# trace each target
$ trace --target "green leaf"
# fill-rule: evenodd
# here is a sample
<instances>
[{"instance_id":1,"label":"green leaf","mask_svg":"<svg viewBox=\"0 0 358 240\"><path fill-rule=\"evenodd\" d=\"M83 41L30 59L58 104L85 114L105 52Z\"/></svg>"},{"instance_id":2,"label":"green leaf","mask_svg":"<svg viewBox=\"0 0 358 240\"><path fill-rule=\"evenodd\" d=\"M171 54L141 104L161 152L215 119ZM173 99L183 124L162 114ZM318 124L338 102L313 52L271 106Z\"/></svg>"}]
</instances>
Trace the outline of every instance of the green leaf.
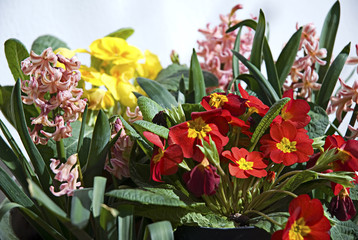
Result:
<instances>
[{"instance_id":1,"label":"green leaf","mask_svg":"<svg viewBox=\"0 0 358 240\"><path fill-rule=\"evenodd\" d=\"M46 193L52 195L49 190L49 188L52 184L52 179L49 170L42 157L40 153L31 139L28 130L26 123L21 97L20 86L20 80L18 80L15 85L12 93L11 100L11 107L13 114L13 118L17 131L26 150L33 166L38 177L42 187Z\"/></svg>"},{"instance_id":2,"label":"green leaf","mask_svg":"<svg viewBox=\"0 0 358 240\"><path fill-rule=\"evenodd\" d=\"M94 178L93 195L92 207L93 217L96 218L100 216L101 206L103 204L104 200L104 196L106 185L106 178L97 176L97 177Z\"/></svg>"},{"instance_id":3,"label":"green leaf","mask_svg":"<svg viewBox=\"0 0 358 240\"><path fill-rule=\"evenodd\" d=\"M234 54L232 57L232 61L233 77L232 81L234 81L239 74L240 74L239 64L239 60ZM241 27L237 34L235 41L233 50L237 52L240 52L240 48L241 40L240 40L242 28ZM232 88L230 87L228 87L228 90Z\"/></svg>"},{"instance_id":4,"label":"green leaf","mask_svg":"<svg viewBox=\"0 0 358 240\"><path fill-rule=\"evenodd\" d=\"M50 46L53 50L54 51L59 48L65 48L70 49L66 43L58 38L54 36L50 35L43 35L39 37L32 43L31 50L35 52L35 53L39 55L40 54L46 49Z\"/></svg>"},{"instance_id":5,"label":"green leaf","mask_svg":"<svg viewBox=\"0 0 358 240\"><path fill-rule=\"evenodd\" d=\"M264 14L260 8L260 13L259 18L254 37L253 42L250 59L251 63L258 69L260 70L262 58L262 51L265 34L266 23Z\"/></svg>"},{"instance_id":6,"label":"green leaf","mask_svg":"<svg viewBox=\"0 0 358 240\"><path fill-rule=\"evenodd\" d=\"M193 48L193 53L191 57L191 62L189 72L189 94L193 93L194 97L194 103L199 103L206 94L203 74L198 60L197 55L194 49Z\"/></svg>"},{"instance_id":7,"label":"green leaf","mask_svg":"<svg viewBox=\"0 0 358 240\"><path fill-rule=\"evenodd\" d=\"M99 222L100 230L97 227L97 232L100 231L101 236L99 239L110 239L108 240L117 239L115 237L117 234L117 218L119 214L119 213L116 209L112 208L109 207L104 204L102 204L100 213Z\"/></svg>"},{"instance_id":8,"label":"green leaf","mask_svg":"<svg viewBox=\"0 0 358 240\"><path fill-rule=\"evenodd\" d=\"M346 221L336 221L335 223L330 230L332 240L354 240L358 239L358 226L350 220Z\"/></svg>"},{"instance_id":9,"label":"green leaf","mask_svg":"<svg viewBox=\"0 0 358 240\"><path fill-rule=\"evenodd\" d=\"M130 28L120 28L120 29L107 35L106 37L115 37L119 38L126 39L131 36L134 32L134 29Z\"/></svg>"},{"instance_id":10,"label":"green leaf","mask_svg":"<svg viewBox=\"0 0 358 240\"><path fill-rule=\"evenodd\" d=\"M256 217L258 218L254 218L249 222L253 225L259 228L263 229L271 234L272 234L277 231L282 229L281 226L274 224L266 219L262 217ZM285 212L278 212L276 213L268 214L269 217L284 226L286 223L289 216L289 213Z\"/></svg>"},{"instance_id":11,"label":"green leaf","mask_svg":"<svg viewBox=\"0 0 358 240\"><path fill-rule=\"evenodd\" d=\"M325 19L320 36L319 44L319 48L325 48L327 51L327 55L325 59L326 63L323 67L322 65L316 64L316 72L318 73L319 77L318 83L322 83L325 76L328 70L332 56L335 40L339 24L340 18L340 2L338 1L337 0L328 13Z\"/></svg>"},{"instance_id":12,"label":"green leaf","mask_svg":"<svg viewBox=\"0 0 358 240\"><path fill-rule=\"evenodd\" d=\"M277 60L276 65L277 73L279 77L280 85L281 86L283 85L288 75L295 60L298 50L301 36L302 32L302 27L301 27L294 33L285 46L281 52Z\"/></svg>"},{"instance_id":13,"label":"green leaf","mask_svg":"<svg viewBox=\"0 0 358 240\"><path fill-rule=\"evenodd\" d=\"M168 221L162 221L158 222L147 225L147 227L145 231L145 239L155 240L167 239L168 240L174 240L173 228L172 227L171 223Z\"/></svg>"},{"instance_id":14,"label":"green leaf","mask_svg":"<svg viewBox=\"0 0 358 240\"><path fill-rule=\"evenodd\" d=\"M117 220L118 224L118 240L130 240L134 239L134 215L133 217L134 210L134 206L132 205L122 205L118 207L119 213L119 215Z\"/></svg>"},{"instance_id":15,"label":"green leaf","mask_svg":"<svg viewBox=\"0 0 358 240\"><path fill-rule=\"evenodd\" d=\"M93 182L93 177L101 175L103 170L107 152L109 150L107 147L111 137L111 131L108 119L105 113L101 109L97 116L97 118L93 132L89 153L86 165L84 167L84 178L85 186L92 186Z\"/></svg>"},{"instance_id":16,"label":"green leaf","mask_svg":"<svg viewBox=\"0 0 358 240\"><path fill-rule=\"evenodd\" d=\"M29 54L26 48L19 40L15 39L8 39L5 43L4 45L6 58L10 69L15 81L19 79L25 80L30 78L24 74L21 69L21 61L22 61L28 57L29 57Z\"/></svg>"},{"instance_id":17,"label":"green leaf","mask_svg":"<svg viewBox=\"0 0 358 240\"><path fill-rule=\"evenodd\" d=\"M307 133L310 138L311 139L315 139L313 138L324 136L328 125L329 125L329 121L328 116L325 110L317 105L313 104L314 103L309 103L310 107L310 112L309 110L308 114L311 118L310 122L309 123L305 128L308 132Z\"/></svg>"},{"instance_id":18,"label":"green leaf","mask_svg":"<svg viewBox=\"0 0 358 240\"><path fill-rule=\"evenodd\" d=\"M271 103L272 102L273 103L279 100L279 98L276 92L273 88L269 81L265 79L265 78L262 74L259 69L258 69L250 62L243 56L237 52L233 51L233 54L237 56L242 63L247 67L258 82L261 87L267 91L267 96Z\"/></svg>"},{"instance_id":19,"label":"green leaf","mask_svg":"<svg viewBox=\"0 0 358 240\"><path fill-rule=\"evenodd\" d=\"M157 113L164 110L161 106L151 99L147 97L143 96L142 96L138 98L137 102L139 107L141 111L143 116L143 120L149 121L153 121L152 120Z\"/></svg>"},{"instance_id":20,"label":"green leaf","mask_svg":"<svg viewBox=\"0 0 358 240\"><path fill-rule=\"evenodd\" d=\"M251 146L249 151L252 151L256 145L259 140L265 132L266 130L270 125L275 117L278 116L281 110L290 100L290 98L283 98L278 101L273 105L262 119L256 128L253 134L250 143L251 141Z\"/></svg>"},{"instance_id":21,"label":"green leaf","mask_svg":"<svg viewBox=\"0 0 358 240\"><path fill-rule=\"evenodd\" d=\"M93 131L92 127L89 128L91 129L86 131L86 127L90 127L86 125L87 114L88 110L88 106L87 104L82 115L82 118L80 130L77 141L77 147L76 151L78 154L80 165L80 166L84 166L88 157L88 153L91 140L91 135ZM70 154L70 151L66 149L66 154ZM68 142L64 141L65 149L67 143ZM74 132L76 131L73 131L73 136L77 136Z\"/></svg>"},{"instance_id":22,"label":"green leaf","mask_svg":"<svg viewBox=\"0 0 358 240\"><path fill-rule=\"evenodd\" d=\"M159 83L155 81L148 79L137 77L137 81L141 88L146 92L149 97L160 105L165 108L170 108L173 106L177 106L178 104L177 102L171 93L164 87Z\"/></svg>"},{"instance_id":23,"label":"green leaf","mask_svg":"<svg viewBox=\"0 0 358 240\"><path fill-rule=\"evenodd\" d=\"M246 19L246 20L241 21L233 26L226 30L226 33L228 33L233 31L240 27L244 26L248 26L254 29L255 31L257 24L254 20L250 19Z\"/></svg>"},{"instance_id":24,"label":"green leaf","mask_svg":"<svg viewBox=\"0 0 358 240\"><path fill-rule=\"evenodd\" d=\"M266 69L268 80L280 98L282 97L282 93L281 89L282 85L280 85L280 84L277 71L276 68L275 62L274 62L270 48L267 42L267 40L265 37L264 42L263 49L263 53Z\"/></svg>"},{"instance_id":25,"label":"green leaf","mask_svg":"<svg viewBox=\"0 0 358 240\"><path fill-rule=\"evenodd\" d=\"M142 120L138 120L134 122L131 124L135 127L138 126L146 130L156 134L157 135L166 139L168 138L169 131L170 130L162 126L155 124L154 123Z\"/></svg>"},{"instance_id":26,"label":"green leaf","mask_svg":"<svg viewBox=\"0 0 358 240\"><path fill-rule=\"evenodd\" d=\"M323 108L324 109L326 109L331 96L335 87L336 83L343 68L350 51L350 42L349 44L345 46L338 56L335 59L329 68L325 76L324 76L322 84L320 90L317 95L316 100L316 104Z\"/></svg>"},{"instance_id":27,"label":"green leaf","mask_svg":"<svg viewBox=\"0 0 358 240\"><path fill-rule=\"evenodd\" d=\"M87 188L83 189L79 189L74 191L74 194L71 201L71 214L70 212L71 223L81 229L85 228L87 226L90 216L90 212L92 201L93 189Z\"/></svg>"}]
</instances>

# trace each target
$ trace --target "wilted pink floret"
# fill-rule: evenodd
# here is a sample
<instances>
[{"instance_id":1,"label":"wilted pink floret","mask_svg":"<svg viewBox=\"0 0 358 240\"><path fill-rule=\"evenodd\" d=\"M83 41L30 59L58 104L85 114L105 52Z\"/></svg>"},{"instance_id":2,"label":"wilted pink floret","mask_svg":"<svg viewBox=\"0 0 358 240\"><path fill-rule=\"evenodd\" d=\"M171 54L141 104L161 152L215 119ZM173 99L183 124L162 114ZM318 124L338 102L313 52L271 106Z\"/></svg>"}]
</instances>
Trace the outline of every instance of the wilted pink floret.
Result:
<instances>
[{"instance_id":1,"label":"wilted pink floret","mask_svg":"<svg viewBox=\"0 0 358 240\"><path fill-rule=\"evenodd\" d=\"M119 138L111 149L111 159L106 158L105 169L106 170L119 179L121 179L124 177L130 177L129 166L130 151L131 151L133 145L132 141L128 135L126 135L125 130L121 121L118 117L114 123L114 127L113 131L112 138L115 137L118 132L121 131Z\"/></svg>"},{"instance_id":2,"label":"wilted pink floret","mask_svg":"<svg viewBox=\"0 0 358 240\"><path fill-rule=\"evenodd\" d=\"M199 48L197 54L205 59L201 64L202 69L213 73L219 80L219 87L225 90L232 79L232 54L231 50L233 50L238 30L227 33L225 32L230 26L239 22L234 13L237 10L242 8L241 4L234 6L230 14L226 15L220 15L221 24L210 29L210 24L207 24L206 29L198 29L204 35L206 39L202 41L198 41ZM248 28L246 32L240 36L240 48L239 52L247 58L251 57L250 56L253 39L253 35L252 30ZM240 74L248 71L240 62Z\"/></svg>"},{"instance_id":3,"label":"wilted pink floret","mask_svg":"<svg viewBox=\"0 0 358 240\"><path fill-rule=\"evenodd\" d=\"M346 62L347 64L352 65L356 65L358 64L358 44L355 45L356 49L356 54L357 56L355 57L349 57ZM358 72L358 66L357 68L357 74Z\"/></svg>"},{"instance_id":4,"label":"wilted pink floret","mask_svg":"<svg viewBox=\"0 0 358 240\"><path fill-rule=\"evenodd\" d=\"M54 54L51 48L46 48L41 55L37 55L32 51L29 58L25 59L21 64L22 71L27 75L30 75L30 80L23 80L21 84L21 89L26 95L21 97L24 104L34 104L42 110L39 116L32 119L32 125L41 125L49 127L56 127L56 130L52 133L41 131L44 136L58 141L71 136L72 129L69 124L77 120L80 113L83 113L86 105L86 100L80 99L83 93L82 89L76 88L81 76L79 71L80 63L76 57L68 59L59 54ZM54 110L60 114L52 117L54 119L49 119L49 113ZM54 67L58 61L65 65L65 69ZM34 139L40 139L35 135L34 130L31 133ZM36 143L44 143L44 141L36 141ZM34 129L41 129L39 126Z\"/></svg>"},{"instance_id":5,"label":"wilted pink floret","mask_svg":"<svg viewBox=\"0 0 358 240\"><path fill-rule=\"evenodd\" d=\"M129 119L127 120L131 123L132 123L138 120L143 120L143 117L141 112L138 106L136 107L134 112L131 112L130 108L128 107L127 106L126 115L127 115Z\"/></svg>"},{"instance_id":6,"label":"wilted pink floret","mask_svg":"<svg viewBox=\"0 0 358 240\"><path fill-rule=\"evenodd\" d=\"M51 159L50 169L56 174L54 178L55 179L61 182L65 182L60 185L60 189L59 193L54 191L54 186L50 186L50 191L56 196L61 196L67 194L67 196L71 196L73 195L73 191L77 189L81 189L81 182L77 182L77 180L79 176L78 167L80 166L76 165L73 169L73 167L77 162L77 158L78 158L77 154L72 154L68 159L66 163L60 165L60 161L61 160ZM59 164L60 166L58 167Z\"/></svg>"}]
</instances>

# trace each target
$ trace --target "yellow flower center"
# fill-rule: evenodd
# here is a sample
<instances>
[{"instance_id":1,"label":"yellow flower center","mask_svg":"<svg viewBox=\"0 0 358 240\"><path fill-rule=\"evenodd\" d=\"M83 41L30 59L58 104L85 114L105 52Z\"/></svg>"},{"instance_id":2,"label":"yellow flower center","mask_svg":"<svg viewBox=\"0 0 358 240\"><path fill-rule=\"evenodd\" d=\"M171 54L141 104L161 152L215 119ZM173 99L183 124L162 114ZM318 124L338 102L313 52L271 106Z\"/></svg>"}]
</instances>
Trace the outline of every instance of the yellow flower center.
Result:
<instances>
[{"instance_id":1,"label":"yellow flower center","mask_svg":"<svg viewBox=\"0 0 358 240\"><path fill-rule=\"evenodd\" d=\"M305 224L304 218L300 218L292 224L291 228L289 231L289 239L292 240L303 240L304 238L304 236L308 235L311 231L311 229L307 226Z\"/></svg>"},{"instance_id":2,"label":"yellow flower center","mask_svg":"<svg viewBox=\"0 0 358 240\"><path fill-rule=\"evenodd\" d=\"M294 141L290 142L289 138L283 137L280 143L277 143L276 146L278 149L285 153L289 153L293 152L297 150L296 147L296 143L298 142Z\"/></svg>"},{"instance_id":3,"label":"yellow flower center","mask_svg":"<svg viewBox=\"0 0 358 240\"><path fill-rule=\"evenodd\" d=\"M154 156L152 162L153 160L154 164L158 163L163 156L165 151L166 150L162 150L160 147L158 150L158 153Z\"/></svg>"},{"instance_id":4,"label":"yellow flower center","mask_svg":"<svg viewBox=\"0 0 358 240\"><path fill-rule=\"evenodd\" d=\"M228 98L224 95L216 94L218 93L214 93L210 95L209 105L212 106L214 106L216 108L222 107L226 101L227 102L228 102Z\"/></svg>"},{"instance_id":5,"label":"yellow flower center","mask_svg":"<svg viewBox=\"0 0 358 240\"><path fill-rule=\"evenodd\" d=\"M210 126L207 124L205 122L201 117L194 119L187 122L189 128L188 131L188 137L191 138L197 138L201 139L207 136L207 133L211 131L212 130Z\"/></svg>"},{"instance_id":6,"label":"yellow flower center","mask_svg":"<svg viewBox=\"0 0 358 240\"><path fill-rule=\"evenodd\" d=\"M240 169L245 170L252 170L253 168L254 163L252 162L246 161L246 159L244 158L239 158L241 159L235 162L239 165L239 167Z\"/></svg>"}]
</instances>

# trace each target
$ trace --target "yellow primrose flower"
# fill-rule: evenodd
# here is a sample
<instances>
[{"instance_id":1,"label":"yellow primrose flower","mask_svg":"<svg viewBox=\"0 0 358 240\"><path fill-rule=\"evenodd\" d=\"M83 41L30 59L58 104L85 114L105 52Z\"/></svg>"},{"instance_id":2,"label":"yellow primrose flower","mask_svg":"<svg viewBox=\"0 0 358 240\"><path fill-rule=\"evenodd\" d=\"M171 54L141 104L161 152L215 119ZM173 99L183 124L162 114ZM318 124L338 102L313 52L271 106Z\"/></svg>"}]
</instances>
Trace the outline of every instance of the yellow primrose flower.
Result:
<instances>
[{"instance_id":1,"label":"yellow primrose flower","mask_svg":"<svg viewBox=\"0 0 358 240\"><path fill-rule=\"evenodd\" d=\"M141 78L142 77L154 80L158 74L162 69L158 56L152 53L148 50L146 50L145 53L145 63L143 64L138 64L137 69L138 74Z\"/></svg>"},{"instance_id":2,"label":"yellow primrose flower","mask_svg":"<svg viewBox=\"0 0 358 240\"><path fill-rule=\"evenodd\" d=\"M102 74L95 69L93 68L88 67L84 65L81 65L79 71L80 69L82 79L85 81L90 83L95 86L99 86L98 87L103 85L103 83L101 80L101 76Z\"/></svg>"},{"instance_id":3,"label":"yellow primrose flower","mask_svg":"<svg viewBox=\"0 0 358 240\"><path fill-rule=\"evenodd\" d=\"M132 62L136 62L143 57L141 51L137 48L128 44L124 39L113 37L104 37L96 40L89 46L91 54L92 55L100 59L107 61L113 61L114 64L127 64Z\"/></svg>"},{"instance_id":4,"label":"yellow primrose flower","mask_svg":"<svg viewBox=\"0 0 358 240\"><path fill-rule=\"evenodd\" d=\"M76 52L66 48L59 48L54 51L55 54L59 54L65 57L70 59L71 58L74 56L75 56ZM64 69L65 69L65 65L57 61L57 63L55 67L60 67Z\"/></svg>"},{"instance_id":5,"label":"yellow primrose flower","mask_svg":"<svg viewBox=\"0 0 358 240\"><path fill-rule=\"evenodd\" d=\"M132 109L134 109L137 105L137 99L133 92L137 92L137 89L129 82L122 81L118 81L116 91L117 89L117 93L120 97L119 102L120 100L121 105L129 107Z\"/></svg>"},{"instance_id":6,"label":"yellow primrose flower","mask_svg":"<svg viewBox=\"0 0 358 240\"><path fill-rule=\"evenodd\" d=\"M128 81L134 78L135 77L136 65L135 63L131 63L127 64L115 65L111 68L110 73L111 75L116 78L121 80Z\"/></svg>"},{"instance_id":7,"label":"yellow primrose flower","mask_svg":"<svg viewBox=\"0 0 358 240\"><path fill-rule=\"evenodd\" d=\"M88 99L88 108L92 110L108 109L114 106L115 103L113 98L109 92L99 88L94 88L84 91L84 97Z\"/></svg>"}]
</instances>

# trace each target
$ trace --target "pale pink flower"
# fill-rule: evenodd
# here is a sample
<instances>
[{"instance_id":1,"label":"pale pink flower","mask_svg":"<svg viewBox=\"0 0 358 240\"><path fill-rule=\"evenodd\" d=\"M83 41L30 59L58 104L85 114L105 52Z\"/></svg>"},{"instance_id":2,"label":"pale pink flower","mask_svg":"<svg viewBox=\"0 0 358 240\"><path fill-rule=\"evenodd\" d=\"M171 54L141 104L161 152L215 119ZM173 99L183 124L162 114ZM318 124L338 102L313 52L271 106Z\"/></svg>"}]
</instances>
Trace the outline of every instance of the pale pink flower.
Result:
<instances>
[{"instance_id":1,"label":"pale pink flower","mask_svg":"<svg viewBox=\"0 0 358 240\"><path fill-rule=\"evenodd\" d=\"M308 67L304 72L302 79L302 82L296 83L293 84L293 88L296 89L300 89L300 93L299 91L298 95L299 96L306 99L310 101L312 96L312 92L313 90L316 91L320 89L321 88L321 84L317 83L318 79L318 74L310 67Z\"/></svg>"},{"instance_id":2,"label":"pale pink flower","mask_svg":"<svg viewBox=\"0 0 358 240\"><path fill-rule=\"evenodd\" d=\"M221 22L218 26L210 27L210 24L207 24L206 29L198 29L204 35L206 39L198 42L199 47L197 53L200 56L204 58L204 60L201 64L202 69L212 73L219 79L219 87L226 90L229 83L232 79L232 54L231 50L234 46L238 30L228 33L225 32L229 27L239 22L234 13L237 9L242 9L242 5L239 4L234 6L230 14L226 15L220 15ZM249 59L254 35L251 29L245 27L245 31L240 35L240 48L239 52L247 58ZM244 73L248 71L240 62L240 73Z\"/></svg>"},{"instance_id":3,"label":"pale pink flower","mask_svg":"<svg viewBox=\"0 0 358 240\"><path fill-rule=\"evenodd\" d=\"M30 57L26 59L21 64L22 71L23 71L25 75L35 75L40 73L43 72L46 74L48 73L53 74L53 68L51 65L55 66L57 62L57 58L56 54L53 53L52 48L47 48L40 54L42 55L38 55L32 51L31 50Z\"/></svg>"},{"instance_id":4,"label":"pale pink flower","mask_svg":"<svg viewBox=\"0 0 358 240\"><path fill-rule=\"evenodd\" d=\"M132 123L138 120L143 120L143 117L141 112L138 106L137 106L134 111L135 112L131 112L130 108L128 106L126 110L126 115L127 115L129 119L127 120L131 123Z\"/></svg>"},{"instance_id":5,"label":"pale pink flower","mask_svg":"<svg viewBox=\"0 0 358 240\"><path fill-rule=\"evenodd\" d=\"M355 129L353 126L349 125L348 128L351 132L351 135L346 138L353 139L354 139L358 137L358 125ZM357 120L358 122L358 119Z\"/></svg>"},{"instance_id":6,"label":"pale pink flower","mask_svg":"<svg viewBox=\"0 0 358 240\"><path fill-rule=\"evenodd\" d=\"M351 87L346 84L340 78L339 80L342 87L338 92L336 96L331 97L331 100L329 105L327 109L327 113L330 114L336 111L336 117L339 122L343 121L342 120L342 113L343 111L347 112L353 110L350 106L354 103L358 104L358 81L356 80Z\"/></svg>"},{"instance_id":7,"label":"pale pink flower","mask_svg":"<svg viewBox=\"0 0 358 240\"><path fill-rule=\"evenodd\" d=\"M48 138L51 138L55 140L56 141L58 141L62 139L67 138L72 136L72 127L71 127L69 122L65 124L65 122L63 118L63 116L56 116L54 124L54 127L56 127L55 131L52 133L46 132L42 130L39 132L43 135Z\"/></svg>"},{"instance_id":8,"label":"pale pink flower","mask_svg":"<svg viewBox=\"0 0 358 240\"><path fill-rule=\"evenodd\" d=\"M124 177L130 177L129 164L130 154L133 144L133 143L129 136L125 132L125 130L121 121L118 117L114 124L113 132L112 135L112 139L120 130L121 132L119 138L111 149L111 159L106 158L105 169L106 170L116 177L116 178L121 179Z\"/></svg>"},{"instance_id":9,"label":"pale pink flower","mask_svg":"<svg viewBox=\"0 0 358 240\"><path fill-rule=\"evenodd\" d=\"M78 171L79 166L75 164L77 163L78 157L77 153L72 155L67 159L66 163L60 165L60 160L52 159L50 159L51 161L50 167L52 171L56 174L54 178L60 182L65 182L60 185L60 189L59 193L54 191L54 186L50 186L50 191L56 196L61 196L66 194L67 196L71 196L73 195L73 191L77 189L81 189L81 182L77 182L79 175L79 169ZM76 165L75 167L73 166Z\"/></svg>"},{"instance_id":10,"label":"pale pink flower","mask_svg":"<svg viewBox=\"0 0 358 240\"><path fill-rule=\"evenodd\" d=\"M47 144L48 140L48 138L39 136L39 134L38 134L43 127L43 125L41 124L39 125L35 125L32 131L30 128L28 128L30 137L32 141L36 144L40 144L44 145Z\"/></svg>"},{"instance_id":11,"label":"pale pink flower","mask_svg":"<svg viewBox=\"0 0 358 240\"><path fill-rule=\"evenodd\" d=\"M349 57L346 62L347 64L352 65L356 65L358 64L358 44L355 45L356 49L356 54L357 56L355 57ZM357 74L358 72L358 66L357 68Z\"/></svg>"}]
</instances>

